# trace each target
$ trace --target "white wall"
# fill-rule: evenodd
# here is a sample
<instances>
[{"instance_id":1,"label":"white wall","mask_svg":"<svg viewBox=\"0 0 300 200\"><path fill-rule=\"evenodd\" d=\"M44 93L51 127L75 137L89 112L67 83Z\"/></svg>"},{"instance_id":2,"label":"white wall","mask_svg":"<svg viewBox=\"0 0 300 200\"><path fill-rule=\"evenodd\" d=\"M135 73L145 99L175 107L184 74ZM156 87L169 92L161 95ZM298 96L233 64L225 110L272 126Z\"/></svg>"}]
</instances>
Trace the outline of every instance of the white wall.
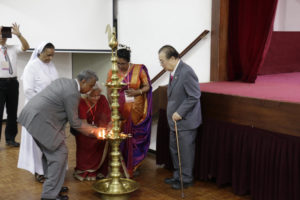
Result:
<instances>
[{"instance_id":1,"label":"white wall","mask_svg":"<svg viewBox=\"0 0 300 200\"><path fill-rule=\"evenodd\" d=\"M113 0L52 0L48 1L44 0L0 0L0 25L10 26L14 22L20 24L22 34L26 37L32 48L36 47L40 42L45 40L50 41L55 45L56 49L65 49L70 50L74 49L93 50L109 50L107 43L107 38L105 34L105 29L107 24L111 24L113 19L112 13L113 9L112 6Z\"/></svg>"},{"instance_id":2,"label":"white wall","mask_svg":"<svg viewBox=\"0 0 300 200\"><path fill-rule=\"evenodd\" d=\"M275 19L274 24L274 31L300 31L300 5L300 0L278 0L278 2Z\"/></svg>"},{"instance_id":3,"label":"white wall","mask_svg":"<svg viewBox=\"0 0 300 200\"><path fill-rule=\"evenodd\" d=\"M117 4L118 8L118 35L119 43L125 44L131 47L132 53L132 63L144 63L149 70L150 78L152 78L162 70L158 60L157 52L162 45L169 44L173 46L180 52L184 50L190 43L206 29L210 31L211 25L211 0L162 0L119 0ZM198 76L200 82L205 82L209 81L210 73L210 35L209 35L194 47L183 59L186 62L193 68ZM167 79L163 77L158 84L167 84ZM154 88L159 85L155 83Z\"/></svg>"},{"instance_id":4,"label":"white wall","mask_svg":"<svg viewBox=\"0 0 300 200\"><path fill-rule=\"evenodd\" d=\"M142 63L147 66L151 79L162 70L159 62L157 53L160 47L166 44L174 46L180 53L198 36L206 29L211 30L211 0L149 0L119 0L117 4L118 8L118 37L119 43L124 44L131 47L133 63ZM187 54L182 59L191 66L195 70L200 82L208 82L210 78L210 34L199 43ZM152 133L150 149L156 150L156 125L155 121L152 125ZM168 80L168 75L166 74L152 86L155 90L159 85L166 85Z\"/></svg>"}]
</instances>

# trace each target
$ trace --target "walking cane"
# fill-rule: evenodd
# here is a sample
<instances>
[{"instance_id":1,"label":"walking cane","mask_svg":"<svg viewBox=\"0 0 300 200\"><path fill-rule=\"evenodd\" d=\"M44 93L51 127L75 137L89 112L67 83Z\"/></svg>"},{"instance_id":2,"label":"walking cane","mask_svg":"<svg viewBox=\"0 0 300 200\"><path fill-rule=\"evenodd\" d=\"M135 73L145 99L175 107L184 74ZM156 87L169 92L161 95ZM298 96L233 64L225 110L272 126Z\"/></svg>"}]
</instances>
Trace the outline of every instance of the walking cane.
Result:
<instances>
[{"instance_id":1,"label":"walking cane","mask_svg":"<svg viewBox=\"0 0 300 200\"><path fill-rule=\"evenodd\" d=\"M184 198L183 184L182 175L181 159L180 154L179 142L178 137L177 125L176 121L174 121L175 123L175 130L176 140L177 146L178 158L179 166L180 176L181 192L181 197Z\"/></svg>"}]
</instances>

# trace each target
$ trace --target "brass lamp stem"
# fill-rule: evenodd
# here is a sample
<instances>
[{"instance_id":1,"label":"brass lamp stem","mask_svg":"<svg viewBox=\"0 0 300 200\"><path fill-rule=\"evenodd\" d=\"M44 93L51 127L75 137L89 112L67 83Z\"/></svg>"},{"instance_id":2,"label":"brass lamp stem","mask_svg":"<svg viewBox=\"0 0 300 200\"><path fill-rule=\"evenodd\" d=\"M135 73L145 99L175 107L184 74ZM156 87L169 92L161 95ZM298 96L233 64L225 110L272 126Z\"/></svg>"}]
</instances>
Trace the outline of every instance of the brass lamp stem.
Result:
<instances>
[{"instance_id":1,"label":"brass lamp stem","mask_svg":"<svg viewBox=\"0 0 300 200\"><path fill-rule=\"evenodd\" d=\"M121 164L119 158L120 160L120 154L119 147L122 139L126 139L127 135L121 133L120 122L119 105L118 101L119 97L119 90L126 84L120 81L118 75L117 57L116 52L118 44L116 37L115 29L110 36L109 46L110 46L112 50L112 55L111 59L112 65L112 73L111 82L107 83L107 87L111 88L111 94L112 102L111 106L112 110L112 115L111 117L113 125L112 132L107 135L106 137L109 141L111 148L111 161L110 165L111 167L111 171L109 175L110 178L100 180L96 182L93 186L94 190L101 194L101 199L106 200L126 200L129 198L129 194L133 192L139 188L138 184L134 181L130 179L121 178L120 168Z\"/></svg>"}]
</instances>

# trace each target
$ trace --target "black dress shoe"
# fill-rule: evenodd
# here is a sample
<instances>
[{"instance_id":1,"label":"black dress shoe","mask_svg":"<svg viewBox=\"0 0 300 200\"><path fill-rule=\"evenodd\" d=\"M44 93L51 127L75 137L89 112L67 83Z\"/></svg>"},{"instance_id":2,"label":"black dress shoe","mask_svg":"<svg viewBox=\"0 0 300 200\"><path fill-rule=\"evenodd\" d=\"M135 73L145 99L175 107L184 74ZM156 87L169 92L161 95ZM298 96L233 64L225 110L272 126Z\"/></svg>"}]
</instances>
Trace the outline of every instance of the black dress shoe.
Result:
<instances>
[{"instance_id":1,"label":"black dress shoe","mask_svg":"<svg viewBox=\"0 0 300 200\"><path fill-rule=\"evenodd\" d=\"M172 184L172 189L178 190L181 189L181 183L179 182L175 182L177 183ZM193 182L183 182L183 188L185 188L189 187L193 185Z\"/></svg>"},{"instance_id":2,"label":"black dress shoe","mask_svg":"<svg viewBox=\"0 0 300 200\"><path fill-rule=\"evenodd\" d=\"M167 184L171 184L170 185L174 184L178 182L179 184L179 180L172 178L165 178L164 182Z\"/></svg>"},{"instance_id":3,"label":"black dress shoe","mask_svg":"<svg viewBox=\"0 0 300 200\"><path fill-rule=\"evenodd\" d=\"M65 193L69 191L69 188L65 186L63 186L60 191L60 193Z\"/></svg>"},{"instance_id":4,"label":"black dress shoe","mask_svg":"<svg viewBox=\"0 0 300 200\"><path fill-rule=\"evenodd\" d=\"M66 195L60 195L55 199L58 200L68 200L70 198Z\"/></svg>"},{"instance_id":5,"label":"black dress shoe","mask_svg":"<svg viewBox=\"0 0 300 200\"><path fill-rule=\"evenodd\" d=\"M59 195L57 198L53 199L45 198L41 198L41 200L67 200L70 198L66 195Z\"/></svg>"},{"instance_id":6,"label":"black dress shoe","mask_svg":"<svg viewBox=\"0 0 300 200\"><path fill-rule=\"evenodd\" d=\"M10 141L6 141L6 145L14 147L18 147L21 145L17 142L13 141L9 140Z\"/></svg>"}]
</instances>

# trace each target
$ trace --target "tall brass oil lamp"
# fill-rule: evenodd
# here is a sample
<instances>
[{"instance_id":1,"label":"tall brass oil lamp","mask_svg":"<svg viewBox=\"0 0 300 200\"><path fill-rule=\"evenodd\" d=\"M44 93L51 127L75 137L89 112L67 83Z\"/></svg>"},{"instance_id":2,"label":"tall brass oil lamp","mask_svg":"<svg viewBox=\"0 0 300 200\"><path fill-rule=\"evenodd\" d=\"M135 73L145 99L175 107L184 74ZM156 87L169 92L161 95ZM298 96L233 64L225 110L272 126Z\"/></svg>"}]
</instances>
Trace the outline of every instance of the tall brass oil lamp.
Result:
<instances>
[{"instance_id":1,"label":"tall brass oil lamp","mask_svg":"<svg viewBox=\"0 0 300 200\"><path fill-rule=\"evenodd\" d=\"M133 180L125 178L121 178L120 166L121 166L120 158L120 154L119 147L122 140L127 138L128 135L121 133L120 122L120 117L118 109L119 107L118 99L119 95L118 91L126 84L120 81L117 75L118 70L117 63L117 58L116 53L118 44L115 31L114 29L112 35L110 32L110 27L106 27L110 38L109 45L112 50L112 55L111 59L112 63L112 81L106 84L112 91L111 95L112 99L112 105L111 103L112 111L112 119L113 127L111 131L105 137L109 142L111 149L110 156L111 154L111 163L110 161L111 170L108 178L97 181L93 186L94 190L101 194L101 200L125 200L129 199L129 195L133 192L139 188L138 183Z\"/></svg>"}]
</instances>

